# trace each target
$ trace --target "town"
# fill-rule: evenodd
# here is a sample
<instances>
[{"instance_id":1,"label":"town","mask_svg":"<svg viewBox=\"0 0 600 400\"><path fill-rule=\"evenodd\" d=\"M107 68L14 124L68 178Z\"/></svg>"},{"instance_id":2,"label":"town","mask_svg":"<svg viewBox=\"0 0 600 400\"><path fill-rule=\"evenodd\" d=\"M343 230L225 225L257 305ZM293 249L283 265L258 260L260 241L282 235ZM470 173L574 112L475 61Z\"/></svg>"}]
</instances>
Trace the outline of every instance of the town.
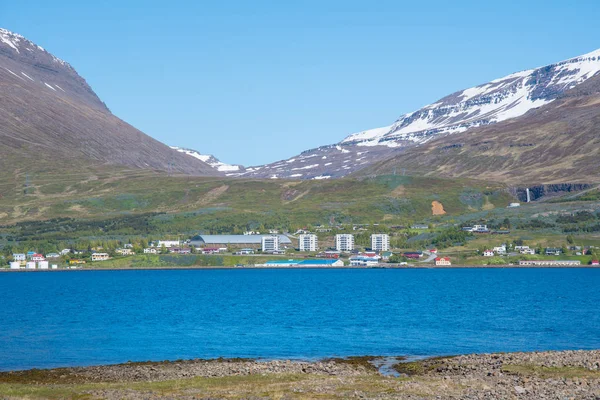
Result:
<instances>
[{"instance_id":1,"label":"town","mask_svg":"<svg viewBox=\"0 0 600 400\"><path fill-rule=\"evenodd\" d=\"M258 267L269 268L292 267L296 268L341 267L408 267L421 266L452 267L454 258L461 258L460 266L464 264L464 256L432 247L417 249L400 249L391 245L391 233L368 233L368 241L356 242L357 237L364 239L364 232L378 228L378 224L369 228L365 225L353 225L350 229L356 233L332 233L332 228L316 227L313 232L303 228L292 234L270 229L266 234L258 231L247 231L242 234L198 235L185 239L138 240L127 243L117 243L118 247L91 246L86 249L66 248L45 254L29 249L25 252L17 252L4 256L4 268L11 270L43 270L76 269L107 266L112 261L138 256L142 264L153 256L172 256L160 266L196 266L199 260L205 260L202 266ZM479 265L515 265L527 267L560 266L582 266L581 257L574 259L567 257L569 252L574 256L592 256L586 264L598 267L599 261L592 258L595 253L593 246L580 246L535 248L518 241L514 243L501 243L497 246L475 250ZM506 231L492 232L485 224L460 228L463 234L475 237L479 235L504 235ZM429 225L415 224L409 228L416 230L428 230Z\"/></svg>"}]
</instances>

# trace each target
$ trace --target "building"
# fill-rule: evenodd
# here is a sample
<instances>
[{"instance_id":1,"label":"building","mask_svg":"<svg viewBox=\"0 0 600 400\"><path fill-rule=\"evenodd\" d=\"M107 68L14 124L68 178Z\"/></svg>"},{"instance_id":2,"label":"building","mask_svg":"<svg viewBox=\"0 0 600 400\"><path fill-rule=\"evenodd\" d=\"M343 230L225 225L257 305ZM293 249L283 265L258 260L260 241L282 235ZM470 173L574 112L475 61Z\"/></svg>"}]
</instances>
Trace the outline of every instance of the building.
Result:
<instances>
[{"instance_id":1,"label":"building","mask_svg":"<svg viewBox=\"0 0 600 400\"><path fill-rule=\"evenodd\" d=\"M49 269L49 265L48 261L41 261L37 263L39 264L38 265L39 269L45 270Z\"/></svg>"},{"instance_id":2,"label":"building","mask_svg":"<svg viewBox=\"0 0 600 400\"><path fill-rule=\"evenodd\" d=\"M207 247L205 248L201 248L200 251L203 254L217 254L221 252L221 249L219 248L211 248Z\"/></svg>"},{"instance_id":3,"label":"building","mask_svg":"<svg viewBox=\"0 0 600 400\"><path fill-rule=\"evenodd\" d=\"M259 266L272 267L300 267L304 268L321 267L343 267L344 265L343 260L334 260L312 259L306 260L275 260L269 261Z\"/></svg>"},{"instance_id":4,"label":"building","mask_svg":"<svg viewBox=\"0 0 600 400\"><path fill-rule=\"evenodd\" d=\"M501 245L503 246L494 247L493 250L495 252L499 254L499 255L506 254L506 245Z\"/></svg>"},{"instance_id":5,"label":"building","mask_svg":"<svg viewBox=\"0 0 600 400\"><path fill-rule=\"evenodd\" d=\"M187 247L182 248L178 247L171 247L173 248L169 248L169 252L173 254L191 254L191 248Z\"/></svg>"},{"instance_id":6,"label":"building","mask_svg":"<svg viewBox=\"0 0 600 400\"><path fill-rule=\"evenodd\" d=\"M31 261L32 261L36 262L45 261L45 258L43 254L40 254L36 253L31 256Z\"/></svg>"},{"instance_id":7,"label":"building","mask_svg":"<svg viewBox=\"0 0 600 400\"><path fill-rule=\"evenodd\" d=\"M257 249L262 247L262 238L276 236L279 238L279 245L282 246L292 245L291 239L281 233L280 235L198 235L192 238L190 242L190 246L198 247L241 248L252 248Z\"/></svg>"},{"instance_id":8,"label":"building","mask_svg":"<svg viewBox=\"0 0 600 400\"><path fill-rule=\"evenodd\" d=\"M388 234L372 234L371 237L371 250L374 251L379 251L381 252L385 251L389 251L390 243L390 239Z\"/></svg>"},{"instance_id":9,"label":"building","mask_svg":"<svg viewBox=\"0 0 600 400\"><path fill-rule=\"evenodd\" d=\"M109 259L110 258L108 253L93 253L91 256L91 261L104 261ZM73 261L72 259L71 261Z\"/></svg>"},{"instance_id":10,"label":"building","mask_svg":"<svg viewBox=\"0 0 600 400\"><path fill-rule=\"evenodd\" d=\"M527 248L525 249L521 249L520 252L522 254L535 255L535 249Z\"/></svg>"},{"instance_id":11,"label":"building","mask_svg":"<svg viewBox=\"0 0 600 400\"><path fill-rule=\"evenodd\" d=\"M429 228L429 226L425 224L413 224L412 226L411 224L411 229L418 230L430 229Z\"/></svg>"},{"instance_id":12,"label":"building","mask_svg":"<svg viewBox=\"0 0 600 400\"><path fill-rule=\"evenodd\" d=\"M151 247L149 248L145 248L144 250L144 254L158 254L159 251L160 250L155 247Z\"/></svg>"},{"instance_id":13,"label":"building","mask_svg":"<svg viewBox=\"0 0 600 400\"><path fill-rule=\"evenodd\" d=\"M60 258L60 254L56 253L50 253L46 255L46 259L53 259Z\"/></svg>"},{"instance_id":14,"label":"building","mask_svg":"<svg viewBox=\"0 0 600 400\"><path fill-rule=\"evenodd\" d=\"M369 252L367 253L362 253L355 255L351 256L349 260L351 266L375 266L379 265L381 258L380 256L373 252Z\"/></svg>"},{"instance_id":15,"label":"building","mask_svg":"<svg viewBox=\"0 0 600 400\"><path fill-rule=\"evenodd\" d=\"M596 260L592 260L591 263L591 265L596 266L600 265L600 261Z\"/></svg>"},{"instance_id":16,"label":"building","mask_svg":"<svg viewBox=\"0 0 600 400\"><path fill-rule=\"evenodd\" d=\"M254 249L249 248L245 248L240 250L235 253L237 255L250 255L255 254L255 253Z\"/></svg>"},{"instance_id":17,"label":"building","mask_svg":"<svg viewBox=\"0 0 600 400\"><path fill-rule=\"evenodd\" d=\"M277 235L270 235L268 236L262 236L261 241L261 250L264 252L268 253L279 252L280 248L280 243L279 236Z\"/></svg>"},{"instance_id":18,"label":"building","mask_svg":"<svg viewBox=\"0 0 600 400\"><path fill-rule=\"evenodd\" d=\"M26 254L22 253L16 253L11 256L13 256L13 260L16 261L20 262L22 261L26 261L27 258Z\"/></svg>"},{"instance_id":19,"label":"building","mask_svg":"<svg viewBox=\"0 0 600 400\"><path fill-rule=\"evenodd\" d=\"M86 262L85 260L77 259L72 259L68 261L69 265L73 265L86 264Z\"/></svg>"},{"instance_id":20,"label":"building","mask_svg":"<svg viewBox=\"0 0 600 400\"><path fill-rule=\"evenodd\" d=\"M562 253L562 249L558 248L546 248L545 250L545 254L548 255L555 255L557 256L561 254Z\"/></svg>"},{"instance_id":21,"label":"building","mask_svg":"<svg viewBox=\"0 0 600 400\"><path fill-rule=\"evenodd\" d=\"M451 261L449 257L437 257L435 260L435 265L438 266L449 266L451 265Z\"/></svg>"},{"instance_id":22,"label":"building","mask_svg":"<svg viewBox=\"0 0 600 400\"><path fill-rule=\"evenodd\" d=\"M519 262L519 266L580 266L581 262L578 260L523 260Z\"/></svg>"},{"instance_id":23,"label":"building","mask_svg":"<svg viewBox=\"0 0 600 400\"><path fill-rule=\"evenodd\" d=\"M26 267L24 268L29 269L36 269L36 263L32 261L28 261L27 263L26 261Z\"/></svg>"},{"instance_id":24,"label":"building","mask_svg":"<svg viewBox=\"0 0 600 400\"><path fill-rule=\"evenodd\" d=\"M495 255L494 251L488 249L484 251L483 254L484 257L493 257Z\"/></svg>"},{"instance_id":25,"label":"building","mask_svg":"<svg viewBox=\"0 0 600 400\"><path fill-rule=\"evenodd\" d=\"M64 256L65 255L70 253L71 251L71 249L62 249L60 252L60 254Z\"/></svg>"},{"instance_id":26,"label":"building","mask_svg":"<svg viewBox=\"0 0 600 400\"><path fill-rule=\"evenodd\" d=\"M31 258L34 254L37 254L33 251L28 251L27 254L27 258Z\"/></svg>"},{"instance_id":27,"label":"building","mask_svg":"<svg viewBox=\"0 0 600 400\"><path fill-rule=\"evenodd\" d=\"M407 258L412 259L418 259L422 257L423 255L424 254L420 251L416 251L418 252L404 252L402 255Z\"/></svg>"},{"instance_id":28,"label":"building","mask_svg":"<svg viewBox=\"0 0 600 400\"><path fill-rule=\"evenodd\" d=\"M14 262L10 262L10 269L16 270L14 269L20 269L21 267L21 266L20 262L16 261L12 261Z\"/></svg>"},{"instance_id":29,"label":"building","mask_svg":"<svg viewBox=\"0 0 600 400\"><path fill-rule=\"evenodd\" d=\"M520 203L510 203L508 207L511 208L513 208L520 207Z\"/></svg>"},{"instance_id":30,"label":"building","mask_svg":"<svg viewBox=\"0 0 600 400\"><path fill-rule=\"evenodd\" d=\"M302 234L298 236L299 244L299 250L301 251L312 252L316 252L318 249L318 239L317 235L311 234Z\"/></svg>"},{"instance_id":31,"label":"building","mask_svg":"<svg viewBox=\"0 0 600 400\"><path fill-rule=\"evenodd\" d=\"M178 240L160 240L156 242L156 246L154 247L164 247L166 248L177 247L180 245L180 241Z\"/></svg>"},{"instance_id":32,"label":"building","mask_svg":"<svg viewBox=\"0 0 600 400\"><path fill-rule=\"evenodd\" d=\"M119 249L115 250L116 253L123 256L128 256L135 255L135 252L132 251L131 248L122 248L124 249Z\"/></svg>"},{"instance_id":33,"label":"building","mask_svg":"<svg viewBox=\"0 0 600 400\"><path fill-rule=\"evenodd\" d=\"M336 250L340 251L341 252L346 252L354 250L354 236L351 234L336 234Z\"/></svg>"}]
</instances>

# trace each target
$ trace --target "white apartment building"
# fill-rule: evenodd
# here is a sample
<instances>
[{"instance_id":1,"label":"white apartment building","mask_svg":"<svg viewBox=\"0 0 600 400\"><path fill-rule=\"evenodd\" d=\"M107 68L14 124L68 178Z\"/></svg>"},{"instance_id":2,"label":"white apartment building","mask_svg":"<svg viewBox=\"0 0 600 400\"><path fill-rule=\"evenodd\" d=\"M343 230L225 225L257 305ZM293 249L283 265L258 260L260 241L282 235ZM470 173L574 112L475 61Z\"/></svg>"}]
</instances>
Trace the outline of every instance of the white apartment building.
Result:
<instances>
[{"instance_id":1,"label":"white apartment building","mask_svg":"<svg viewBox=\"0 0 600 400\"><path fill-rule=\"evenodd\" d=\"M372 234L371 237L371 250L374 251L389 251L390 243L390 239L388 234Z\"/></svg>"},{"instance_id":2,"label":"white apartment building","mask_svg":"<svg viewBox=\"0 0 600 400\"><path fill-rule=\"evenodd\" d=\"M280 243L279 236L275 235L271 235L273 236L263 236L261 241L262 249L263 252L274 252L279 251L279 247Z\"/></svg>"},{"instance_id":3,"label":"white apartment building","mask_svg":"<svg viewBox=\"0 0 600 400\"><path fill-rule=\"evenodd\" d=\"M336 250L341 251L350 251L354 250L354 236L351 234L336 234Z\"/></svg>"},{"instance_id":4,"label":"white apartment building","mask_svg":"<svg viewBox=\"0 0 600 400\"><path fill-rule=\"evenodd\" d=\"M302 234L298 236L299 240L299 250L302 251L314 252L318 250L318 240L317 235L311 234Z\"/></svg>"}]
</instances>

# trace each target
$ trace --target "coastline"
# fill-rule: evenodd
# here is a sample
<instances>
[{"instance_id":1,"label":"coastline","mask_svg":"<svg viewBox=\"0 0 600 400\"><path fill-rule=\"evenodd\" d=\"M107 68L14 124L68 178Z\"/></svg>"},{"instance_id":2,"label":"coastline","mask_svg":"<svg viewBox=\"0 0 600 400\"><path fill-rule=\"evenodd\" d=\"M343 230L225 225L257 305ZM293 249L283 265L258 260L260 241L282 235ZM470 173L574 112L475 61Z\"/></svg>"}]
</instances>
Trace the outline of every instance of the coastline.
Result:
<instances>
[{"instance_id":1,"label":"coastline","mask_svg":"<svg viewBox=\"0 0 600 400\"><path fill-rule=\"evenodd\" d=\"M437 266L436 265L407 265L397 266L393 265L389 266L385 265L368 267L360 266L321 267L309 266L304 267L300 266L281 267L277 266L270 267L266 266L246 266L242 267L230 266L182 266L140 267L83 267L79 268L39 269L23 269L13 270L6 268L0 269L0 273L5 272L20 273L70 272L93 271L120 271L137 270L141 271L160 270L360 270L383 269L405 270L416 269L444 269L448 270L455 269L600 269L600 266L596 265L563 266L561 265L528 266L512 265L463 265Z\"/></svg>"},{"instance_id":2,"label":"coastline","mask_svg":"<svg viewBox=\"0 0 600 400\"><path fill-rule=\"evenodd\" d=\"M519 353L474 354L446 357L437 357L409 361L398 356L388 368L392 373L382 372L383 361L392 357L355 357L327 359L316 361L229 359L165 361L161 362L136 362L112 365L0 372L0 397L121 398L138 399L170 397L185 398L316 398L438 399L442 398L463 399L515 398L524 399L555 398L597 398L600 394L600 350L572 350Z\"/></svg>"}]
</instances>

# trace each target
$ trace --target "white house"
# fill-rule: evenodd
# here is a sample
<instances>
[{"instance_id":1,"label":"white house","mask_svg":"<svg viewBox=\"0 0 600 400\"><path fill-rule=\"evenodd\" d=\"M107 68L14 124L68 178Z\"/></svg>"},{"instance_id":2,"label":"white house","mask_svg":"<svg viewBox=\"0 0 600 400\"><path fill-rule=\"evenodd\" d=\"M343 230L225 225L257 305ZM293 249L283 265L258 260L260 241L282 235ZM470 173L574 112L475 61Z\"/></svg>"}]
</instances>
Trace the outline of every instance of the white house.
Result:
<instances>
[{"instance_id":1,"label":"white house","mask_svg":"<svg viewBox=\"0 0 600 400\"><path fill-rule=\"evenodd\" d=\"M35 253L31 258L31 262L32 261L36 262L45 261L45 259L44 255Z\"/></svg>"},{"instance_id":2,"label":"white house","mask_svg":"<svg viewBox=\"0 0 600 400\"><path fill-rule=\"evenodd\" d=\"M14 254L13 255L13 260L16 261L20 262L21 261L26 261L26 254L20 253L16 253Z\"/></svg>"},{"instance_id":3,"label":"white house","mask_svg":"<svg viewBox=\"0 0 600 400\"><path fill-rule=\"evenodd\" d=\"M104 261L109 259L109 254L107 253L93 253L91 256L91 261Z\"/></svg>"},{"instance_id":4,"label":"white house","mask_svg":"<svg viewBox=\"0 0 600 400\"><path fill-rule=\"evenodd\" d=\"M60 251L60 254L64 256L65 255L70 253L71 251L71 249L64 249Z\"/></svg>"},{"instance_id":5,"label":"white house","mask_svg":"<svg viewBox=\"0 0 600 400\"><path fill-rule=\"evenodd\" d=\"M449 257L439 257L435 259L435 265L438 266L449 266L451 265L451 261Z\"/></svg>"},{"instance_id":6,"label":"white house","mask_svg":"<svg viewBox=\"0 0 600 400\"><path fill-rule=\"evenodd\" d=\"M302 234L298 236L299 242L299 250L302 251L314 252L318 250L318 240L317 235L311 234Z\"/></svg>"},{"instance_id":7,"label":"white house","mask_svg":"<svg viewBox=\"0 0 600 400\"><path fill-rule=\"evenodd\" d=\"M389 251L390 243L390 239L388 234L372 234L371 237L371 250L374 251Z\"/></svg>"},{"instance_id":8,"label":"white house","mask_svg":"<svg viewBox=\"0 0 600 400\"><path fill-rule=\"evenodd\" d=\"M10 262L10 269L20 269L21 267L21 266L20 262L16 261L12 261L14 262Z\"/></svg>"},{"instance_id":9,"label":"white house","mask_svg":"<svg viewBox=\"0 0 600 400\"><path fill-rule=\"evenodd\" d=\"M336 250L341 251L352 251L354 248L354 236L351 234L336 234Z\"/></svg>"},{"instance_id":10,"label":"white house","mask_svg":"<svg viewBox=\"0 0 600 400\"><path fill-rule=\"evenodd\" d=\"M180 246L180 241L178 240L160 240L156 242L156 247L163 247L163 246L167 248L176 247Z\"/></svg>"},{"instance_id":11,"label":"white house","mask_svg":"<svg viewBox=\"0 0 600 400\"><path fill-rule=\"evenodd\" d=\"M60 254L56 253L48 253L50 254L46 254L46 258L49 259L53 259L60 258Z\"/></svg>"},{"instance_id":12,"label":"white house","mask_svg":"<svg viewBox=\"0 0 600 400\"><path fill-rule=\"evenodd\" d=\"M496 247L493 248L493 251L499 254L506 254L506 245L503 244L503 245Z\"/></svg>"},{"instance_id":13,"label":"white house","mask_svg":"<svg viewBox=\"0 0 600 400\"><path fill-rule=\"evenodd\" d=\"M123 249L119 249L115 250L116 253L122 255L122 256L126 256L135 255L135 251L134 253L130 248L125 248Z\"/></svg>"},{"instance_id":14,"label":"white house","mask_svg":"<svg viewBox=\"0 0 600 400\"><path fill-rule=\"evenodd\" d=\"M273 236L263 236L261 242L261 247L263 252L278 252L280 243L279 236L275 235L271 235Z\"/></svg>"},{"instance_id":15,"label":"white house","mask_svg":"<svg viewBox=\"0 0 600 400\"><path fill-rule=\"evenodd\" d=\"M527 249L524 249L520 250L521 255L522 254L535 255L535 249L525 248Z\"/></svg>"},{"instance_id":16,"label":"white house","mask_svg":"<svg viewBox=\"0 0 600 400\"><path fill-rule=\"evenodd\" d=\"M28 269L36 269L36 263L32 261L28 261L25 268Z\"/></svg>"},{"instance_id":17,"label":"white house","mask_svg":"<svg viewBox=\"0 0 600 400\"><path fill-rule=\"evenodd\" d=\"M493 257L495 255L494 251L488 249L483 252L483 256L486 257Z\"/></svg>"},{"instance_id":18,"label":"white house","mask_svg":"<svg viewBox=\"0 0 600 400\"><path fill-rule=\"evenodd\" d=\"M145 248L144 251L145 254L157 254L159 251L160 250L154 247L150 247L152 248Z\"/></svg>"}]
</instances>

